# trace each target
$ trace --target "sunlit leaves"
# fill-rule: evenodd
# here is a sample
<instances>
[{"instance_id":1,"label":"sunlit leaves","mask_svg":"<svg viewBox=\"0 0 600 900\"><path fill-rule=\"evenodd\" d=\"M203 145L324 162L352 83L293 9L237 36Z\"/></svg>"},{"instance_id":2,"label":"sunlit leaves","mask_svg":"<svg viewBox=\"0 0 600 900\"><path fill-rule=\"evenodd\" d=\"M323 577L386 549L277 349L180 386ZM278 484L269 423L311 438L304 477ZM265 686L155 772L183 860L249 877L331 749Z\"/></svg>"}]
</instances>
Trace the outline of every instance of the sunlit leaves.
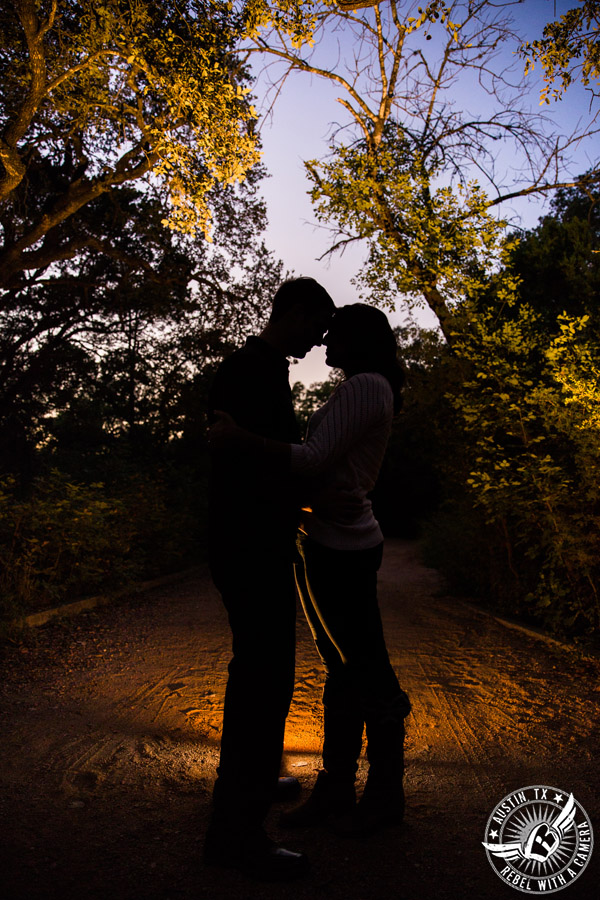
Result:
<instances>
[{"instance_id":1,"label":"sunlit leaves","mask_svg":"<svg viewBox=\"0 0 600 900\"><path fill-rule=\"evenodd\" d=\"M181 13L175 4L151 4L143 0L106 0L102 3L81 4L76 27L65 17L58 17L50 34L61 51L56 55L44 100L50 118L62 117L72 130L83 131L87 154L93 156L95 136L103 135L111 141L105 148L115 162L101 174L104 181L133 177L146 159L155 158L154 172L164 183L171 202L170 224L184 231L207 230L209 216L205 196L213 183L238 180L258 158L255 140L247 126L253 117L230 52L236 23L218 3L206 8L193 4Z\"/></svg>"},{"instance_id":2,"label":"sunlit leaves","mask_svg":"<svg viewBox=\"0 0 600 900\"><path fill-rule=\"evenodd\" d=\"M237 53L253 11L264 10L264 4L253 0L235 5L220 0L152 3L147 0L112 0L54 3L49 0L18 0L0 24L3 39L0 51L0 214L4 243L0 250L3 286L23 283L25 271L43 271L55 261L79 251L69 221L82 207L123 183L136 180L163 203L165 222L174 229L194 236L211 235L210 192L215 185L229 185L246 177L259 158L254 111L249 92L249 79ZM283 3L280 14L296 36L306 32L305 11L296 3ZM46 195L38 193L43 181Z\"/></svg>"},{"instance_id":3,"label":"sunlit leaves","mask_svg":"<svg viewBox=\"0 0 600 900\"><path fill-rule=\"evenodd\" d=\"M549 103L551 99L560 99L573 80L578 78L596 94L600 85L600 2L596 0L580 0L579 5L545 26L542 38L522 44L521 51L526 60L526 72L531 72L538 61L543 69L544 86L540 94L540 104Z\"/></svg>"},{"instance_id":4,"label":"sunlit leaves","mask_svg":"<svg viewBox=\"0 0 600 900\"><path fill-rule=\"evenodd\" d=\"M365 238L368 242L368 259L358 279L362 287L382 304L392 307L398 294L421 302L427 285L442 291L448 307L477 291L497 258L498 244L504 225L487 212L487 198L474 180L456 190L438 184L439 167L422 159L408 140L403 140L391 126L376 150L362 142L332 147L330 157L324 162L311 161L306 167L313 184L311 193L318 219L335 224L337 231L348 238Z\"/></svg>"},{"instance_id":5,"label":"sunlit leaves","mask_svg":"<svg viewBox=\"0 0 600 900\"><path fill-rule=\"evenodd\" d=\"M593 333L588 333L588 317L560 316L557 336L549 337L538 315L524 303L519 304L515 315L504 318L494 311L473 316L471 332L460 335L455 348L471 374L451 400L460 415L473 465L467 483L474 503L482 508L489 524L501 523L510 542L538 565L537 583L530 593L529 602L541 608L554 607L557 622L579 614L596 626L600 616L597 596L600 520L600 390L599 347Z\"/></svg>"},{"instance_id":6,"label":"sunlit leaves","mask_svg":"<svg viewBox=\"0 0 600 900\"><path fill-rule=\"evenodd\" d=\"M297 49L306 44L312 44L314 30L325 9L335 8L336 4L335 0L270 0L249 0L243 6L243 15L245 30L248 37L256 38L261 31L275 29L289 37L292 47Z\"/></svg>"},{"instance_id":7,"label":"sunlit leaves","mask_svg":"<svg viewBox=\"0 0 600 900\"><path fill-rule=\"evenodd\" d=\"M267 78L282 65L274 84L282 85L289 72L298 71L325 79L341 93L337 98L346 113L333 127L334 139L328 156L307 164L316 215L333 236L326 253L341 251L353 242L366 250L367 262L357 279L364 296L389 306L405 299L427 304L437 317L446 339L451 340L450 322L455 304L476 293L497 261L502 224L493 213L503 200L550 190L550 179L560 182L569 139L549 132L547 121L532 115L520 86L508 71L497 71L497 52L503 47L514 49L517 41L511 3L458 2L450 6L440 2L399 4L393 0L361 10L360 4L342 4L339 12L330 2L302 7L314 11L315 50L291 40L275 23L279 3L273 5L249 43L251 52L274 60L266 64ZM354 53L330 54L329 40L347 40ZM477 81L484 95L475 90L472 104L465 95ZM516 159L500 171L510 152Z\"/></svg>"}]
</instances>

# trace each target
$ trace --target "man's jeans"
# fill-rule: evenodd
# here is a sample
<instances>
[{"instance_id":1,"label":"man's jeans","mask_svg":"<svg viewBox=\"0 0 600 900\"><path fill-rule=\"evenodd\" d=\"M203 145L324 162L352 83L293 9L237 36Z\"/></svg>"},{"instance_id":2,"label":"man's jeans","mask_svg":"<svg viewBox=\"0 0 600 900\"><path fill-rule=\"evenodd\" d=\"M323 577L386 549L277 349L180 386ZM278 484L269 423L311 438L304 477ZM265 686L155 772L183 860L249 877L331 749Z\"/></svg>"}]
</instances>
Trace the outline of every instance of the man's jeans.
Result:
<instances>
[{"instance_id":1,"label":"man's jeans","mask_svg":"<svg viewBox=\"0 0 600 900\"><path fill-rule=\"evenodd\" d=\"M282 756L285 724L293 692L295 661L295 625L296 599L291 554L270 554L266 549L247 546L211 559L211 572L228 613L232 636L233 656L229 665L229 675L225 697L220 759L214 793L213 823L232 832L244 832L259 829L275 794Z\"/></svg>"}]
</instances>

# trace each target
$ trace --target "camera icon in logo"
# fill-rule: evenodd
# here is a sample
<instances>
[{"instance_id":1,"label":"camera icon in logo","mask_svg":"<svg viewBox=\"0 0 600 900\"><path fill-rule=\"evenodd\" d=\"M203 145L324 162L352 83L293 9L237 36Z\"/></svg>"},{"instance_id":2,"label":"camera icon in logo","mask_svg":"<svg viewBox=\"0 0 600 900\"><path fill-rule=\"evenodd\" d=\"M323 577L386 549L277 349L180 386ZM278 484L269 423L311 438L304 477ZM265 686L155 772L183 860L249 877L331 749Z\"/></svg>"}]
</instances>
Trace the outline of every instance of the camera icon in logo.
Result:
<instances>
[{"instance_id":1,"label":"camera icon in logo","mask_svg":"<svg viewBox=\"0 0 600 900\"><path fill-rule=\"evenodd\" d=\"M544 822L540 822L531 832L526 842L523 853L526 859L534 859L541 862L545 862L553 854L560 844L560 835L556 829Z\"/></svg>"}]
</instances>

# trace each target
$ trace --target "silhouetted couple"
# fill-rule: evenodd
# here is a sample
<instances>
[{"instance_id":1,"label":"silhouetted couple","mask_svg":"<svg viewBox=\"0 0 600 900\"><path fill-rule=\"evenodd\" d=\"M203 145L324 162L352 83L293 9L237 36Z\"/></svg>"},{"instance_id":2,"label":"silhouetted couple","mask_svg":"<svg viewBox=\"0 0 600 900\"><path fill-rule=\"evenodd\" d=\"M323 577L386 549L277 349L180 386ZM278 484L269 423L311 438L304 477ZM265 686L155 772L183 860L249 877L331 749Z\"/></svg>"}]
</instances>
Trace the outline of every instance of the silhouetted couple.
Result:
<instances>
[{"instance_id":1,"label":"silhouetted couple","mask_svg":"<svg viewBox=\"0 0 600 900\"><path fill-rule=\"evenodd\" d=\"M404 719L411 707L388 660L377 600L377 573L382 557L383 537L367 495L373 488L382 462L394 414L400 409L403 374L397 361L396 339L383 312L359 303L336 310L329 294L312 278L300 278L283 283L275 295L268 326L220 365L208 400L216 424L211 428L212 468L209 527L211 572L228 613L234 643L225 698L220 761L204 855L206 863L236 868L263 880L284 880L300 876L309 868L306 856L280 848L266 834L262 825L271 803L288 784L279 779L285 724L294 688L296 583L318 650L325 666L323 766L309 799L280 819L288 827L326 823L340 834L361 835L402 819L404 809L403 778ZM304 444L294 415L287 356L300 358L321 342L327 346L327 364L343 370L345 378L322 408L312 416ZM366 724L369 773L362 797L357 804L354 784Z\"/></svg>"}]
</instances>

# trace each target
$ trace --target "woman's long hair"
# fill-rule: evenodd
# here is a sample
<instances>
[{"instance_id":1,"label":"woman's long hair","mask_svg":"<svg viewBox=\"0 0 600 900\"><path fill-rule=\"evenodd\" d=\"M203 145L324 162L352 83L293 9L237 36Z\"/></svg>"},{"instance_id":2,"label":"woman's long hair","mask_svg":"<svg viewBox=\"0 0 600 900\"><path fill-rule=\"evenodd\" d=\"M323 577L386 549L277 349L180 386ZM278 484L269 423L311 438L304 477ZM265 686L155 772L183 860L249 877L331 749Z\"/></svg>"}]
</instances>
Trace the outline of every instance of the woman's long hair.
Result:
<instances>
[{"instance_id":1,"label":"woman's long hair","mask_svg":"<svg viewBox=\"0 0 600 900\"><path fill-rule=\"evenodd\" d=\"M359 303L341 307L337 309L330 327L341 339L354 372L377 372L387 378L392 389L394 400L394 412L398 413L402 406L402 390L405 380L405 372L398 359L398 347L394 333L385 314L377 308Z\"/></svg>"}]
</instances>

